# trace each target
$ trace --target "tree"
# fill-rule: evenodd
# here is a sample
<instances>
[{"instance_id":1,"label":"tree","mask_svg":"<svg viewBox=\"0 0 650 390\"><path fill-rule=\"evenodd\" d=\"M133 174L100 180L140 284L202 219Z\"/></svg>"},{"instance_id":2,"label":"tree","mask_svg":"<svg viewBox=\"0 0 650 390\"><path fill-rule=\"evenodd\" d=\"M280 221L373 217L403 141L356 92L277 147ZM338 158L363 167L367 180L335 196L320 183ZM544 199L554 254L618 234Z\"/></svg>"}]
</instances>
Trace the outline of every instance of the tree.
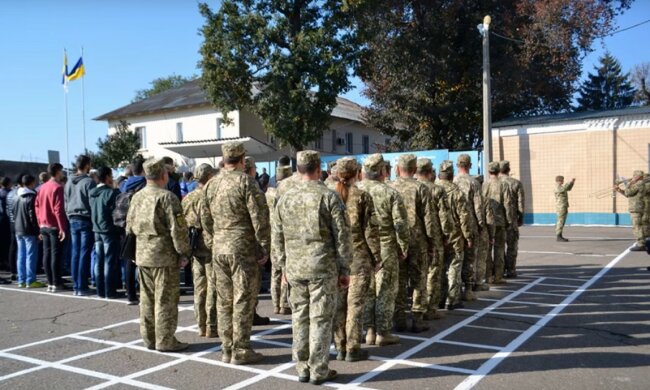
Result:
<instances>
[{"instance_id":1,"label":"tree","mask_svg":"<svg viewBox=\"0 0 650 390\"><path fill-rule=\"evenodd\" d=\"M346 14L342 9L342 1L332 0L224 0L216 14L205 4L200 4L200 11L205 18L205 24L202 30L204 41L201 47L202 84L212 102L224 112L246 109L260 117L267 132L275 136L284 145L289 145L296 151L302 150L307 143L317 140L329 126L337 96L349 90L348 72L354 50L347 27Z\"/></svg>"},{"instance_id":2,"label":"tree","mask_svg":"<svg viewBox=\"0 0 650 390\"><path fill-rule=\"evenodd\" d=\"M136 91L136 95L132 101L134 103L145 99L164 91L171 89L176 88L192 80L196 79L196 75L189 78L174 74L166 77L161 77L154 80L150 82L151 88L143 89Z\"/></svg>"},{"instance_id":3,"label":"tree","mask_svg":"<svg viewBox=\"0 0 650 390\"><path fill-rule=\"evenodd\" d=\"M645 62L634 66L632 73L632 83L637 92L636 93L634 102L638 104L643 106L650 105L650 62Z\"/></svg>"},{"instance_id":4,"label":"tree","mask_svg":"<svg viewBox=\"0 0 650 390\"><path fill-rule=\"evenodd\" d=\"M607 53L599 59L601 65L595 68L596 74L591 73L580 89L580 95L577 100L578 102L577 110L599 110L618 109L627 107L632 104L636 92L630 82L630 78L629 74L623 74L621 69L620 62L609 53Z\"/></svg>"},{"instance_id":5,"label":"tree","mask_svg":"<svg viewBox=\"0 0 650 390\"><path fill-rule=\"evenodd\" d=\"M482 114L482 54L481 37L476 28L485 15L491 15L490 38L490 52L492 87L492 116L495 121L509 117L569 111L581 70L582 58L597 37L612 31L614 17L629 6L632 0L492 0L476 1L454 0L398 0L392 1L350 0L359 45L362 49L355 70L367 86L365 93L372 102L365 115L368 122L385 133L395 136L402 148L421 149L443 148L467 149L480 147Z\"/></svg>"},{"instance_id":6,"label":"tree","mask_svg":"<svg viewBox=\"0 0 650 390\"><path fill-rule=\"evenodd\" d=\"M94 167L106 166L114 168L131 162L138 153L140 146L139 135L129 129L130 124L123 120L117 125L114 133L110 134L104 139L98 139L97 144L99 151L96 153L90 152L88 156L92 159Z\"/></svg>"}]
</instances>

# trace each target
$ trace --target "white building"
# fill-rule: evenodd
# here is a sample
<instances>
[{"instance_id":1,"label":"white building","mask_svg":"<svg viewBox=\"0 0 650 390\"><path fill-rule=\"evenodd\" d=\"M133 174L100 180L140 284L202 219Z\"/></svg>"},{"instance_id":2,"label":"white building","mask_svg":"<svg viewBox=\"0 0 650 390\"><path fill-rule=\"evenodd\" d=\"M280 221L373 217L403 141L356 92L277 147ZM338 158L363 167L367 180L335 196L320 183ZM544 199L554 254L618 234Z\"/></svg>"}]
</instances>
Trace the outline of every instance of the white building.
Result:
<instances>
[{"instance_id":1,"label":"white building","mask_svg":"<svg viewBox=\"0 0 650 390\"><path fill-rule=\"evenodd\" d=\"M145 156L171 156L181 165L189 159L196 159L196 163L207 162L214 164L218 162L221 151L220 145L231 140L240 140L244 143L249 155L253 156L259 161L268 161L275 160L285 154L290 155L289 147L279 148L275 139L264 131L261 120L253 114L245 110L230 112L227 116L232 122L226 125L223 118L223 113L218 111L207 98L197 79L175 89L163 92L141 101L130 104L100 116L94 120L107 120L110 134L121 120L128 122L131 128L139 134L141 141L141 153ZM340 155L370 153L377 152L377 145L384 145L390 138L365 125L362 119L362 106L343 98L338 98L338 104L333 111L330 129L325 132L320 140L305 147L320 151L324 155Z\"/></svg>"}]
</instances>

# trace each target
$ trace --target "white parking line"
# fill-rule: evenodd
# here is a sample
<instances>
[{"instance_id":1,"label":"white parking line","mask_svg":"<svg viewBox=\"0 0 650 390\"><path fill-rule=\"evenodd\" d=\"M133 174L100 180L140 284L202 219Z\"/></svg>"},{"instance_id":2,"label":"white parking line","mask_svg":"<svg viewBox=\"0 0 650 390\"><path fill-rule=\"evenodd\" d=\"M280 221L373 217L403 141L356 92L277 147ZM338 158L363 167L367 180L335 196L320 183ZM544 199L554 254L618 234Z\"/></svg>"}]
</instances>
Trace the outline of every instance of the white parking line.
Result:
<instances>
[{"instance_id":1,"label":"white parking line","mask_svg":"<svg viewBox=\"0 0 650 390\"><path fill-rule=\"evenodd\" d=\"M461 342L449 340L440 340L436 343L442 344L455 345L460 346L464 346L473 348L482 349L494 350L499 351L503 349L503 347L488 345L472 343Z\"/></svg>"},{"instance_id":2,"label":"white parking line","mask_svg":"<svg viewBox=\"0 0 650 390\"><path fill-rule=\"evenodd\" d=\"M525 331L523 330L509 329L506 328L494 327L481 326L475 325L466 325L467 328L472 328L490 330L503 331L507 332L522 333Z\"/></svg>"},{"instance_id":3,"label":"white parking line","mask_svg":"<svg viewBox=\"0 0 650 390\"><path fill-rule=\"evenodd\" d=\"M513 300L509 302L515 304L530 305L534 305L548 307L555 307L559 304L553 304L536 302L517 300ZM480 301L499 302L498 301L497 299L487 298L478 298L479 302Z\"/></svg>"},{"instance_id":4,"label":"white parking line","mask_svg":"<svg viewBox=\"0 0 650 390\"><path fill-rule=\"evenodd\" d=\"M540 315L526 314L513 313L505 312L490 310L488 314L495 315L511 316L515 317L534 318L541 318L544 316ZM483 310L465 309L456 309L456 310L464 312L477 313L481 313L482 311Z\"/></svg>"},{"instance_id":5,"label":"white parking line","mask_svg":"<svg viewBox=\"0 0 650 390\"><path fill-rule=\"evenodd\" d=\"M566 294L548 293L540 292L526 292L526 294L539 295L546 296L563 297L563 298L567 296ZM506 292L514 292L519 290L512 290L508 289L496 288L495 291Z\"/></svg>"},{"instance_id":6,"label":"white parking line","mask_svg":"<svg viewBox=\"0 0 650 390\"><path fill-rule=\"evenodd\" d=\"M541 283L538 285L543 286L556 287L565 288L576 289L574 288L579 287L579 285L567 285L548 283ZM510 283L517 284L527 284L527 282L523 281L516 281L512 280L508 282Z\"/></svg>"},{"instance_id":7,"label":"white parking line","mask_svg":"<svg viewBox=\"0 0 650 390\"><path fill-rule=\"evenodd\" d=\"M577 289L550 312L541 318L538 322L507 345L502 351L497 353L480 367L475 374L468 377L455 388L457 390L467 390L472 388L513 352L545 326L550 321L554 318L591 286L626 256L630 251L631 246L623 252L609 263L603 269Z\"/></svg>"},{"instance_id":8,"label":"white parking line","mask_svg":"<svg viewBox=\"0 0 650 390\"><path fill-rule=\"evenodd\" d=\"M111 303L126 304L129 302L124 300L110 299L102 298L94 296L79 296L69 295L65 293L53 293L44 291L40 291L31 289L22 289L7 287L0 287L0 290L12 291L12 292L33 294L51 296L49 297L67 298L80 300L84 300L99 301L105 303Z\"/></svg>"}]
</instances>

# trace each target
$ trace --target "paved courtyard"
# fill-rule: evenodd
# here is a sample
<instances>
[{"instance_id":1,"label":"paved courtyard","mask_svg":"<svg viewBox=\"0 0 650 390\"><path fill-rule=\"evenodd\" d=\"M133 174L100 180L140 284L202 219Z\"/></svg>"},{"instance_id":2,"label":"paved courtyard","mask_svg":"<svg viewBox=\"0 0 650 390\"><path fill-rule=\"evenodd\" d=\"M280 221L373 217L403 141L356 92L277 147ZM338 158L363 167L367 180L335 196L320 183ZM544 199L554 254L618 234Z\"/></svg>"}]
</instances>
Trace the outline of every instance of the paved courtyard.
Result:
<instances>
[{"instance_id":1,"label":"paved courtyard","mask_svg":"<svg viewBox=\"0 0 650 390\"><path fill-rule=\"evenodd\" d=\"M564 232L570 243L556 243L552 227L524 227L521 232L519 263L520 277L503 286L481 294L479 300L447 314L445 319L433 322L431 331L420 334L401 334L402 344L388 347L369 347L372 360L356 363L330 362L340 375L335 381L324 385L331 388L419 389L647 389L650 382L650 277L650 255L626 250L633 243L631 229L568 227ZM0 388L5 389L154 389L245 388L283 390L312 386L298 383L294 364L291 360L291 317L272 315L269 294L261 296L260 313L274 318L270 326L254 327L253 346L266 357L259 365L237 366L221 363L220 340L200 338L196 335L191 296L181 296L178 338L192 345L181 353L162 353L145 349L139 336L138 307L127 306L125 301L110 301L89 297L74 297L71 293L51 294L42 290L20 290L11 286L1 286L0 293Z\"/></svg>"}]
</instances>

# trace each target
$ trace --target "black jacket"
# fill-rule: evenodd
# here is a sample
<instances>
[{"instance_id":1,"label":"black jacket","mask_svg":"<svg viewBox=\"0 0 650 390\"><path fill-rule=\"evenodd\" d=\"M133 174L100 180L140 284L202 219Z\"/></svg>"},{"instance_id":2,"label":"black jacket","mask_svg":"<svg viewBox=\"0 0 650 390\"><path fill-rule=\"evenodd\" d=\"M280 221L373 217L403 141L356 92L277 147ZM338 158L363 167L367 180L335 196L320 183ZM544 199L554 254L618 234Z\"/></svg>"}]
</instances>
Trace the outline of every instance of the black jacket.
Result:
<instances>
[{"instance_id":1,"label":"black jacket","mask_svg":"<svg viewBox=\"0 0 650 390\"><path fill-rule=\"evenodd\" d=\"M91 211L91 216L93 227L93 232L106 234L119 232L119 229L114 225L112 213L115 208L115 203L117 196L120 192L117 190L105 185L101 185L91 190L89 194Z\"/></svg>"},{"instance_id":2,"label":"black jacket","mask_svg":"<svg viewBox=\"0 0 650 390\"><path fill-rule=\"evenodd\" d=\"M13 210L12 210L15 222L15 229L16 235L25 236L36 236L40 233L35 211L35 202L36 194L33 190L26 188L20 188L14 201Z\"/></svg>"}]
</instances>

